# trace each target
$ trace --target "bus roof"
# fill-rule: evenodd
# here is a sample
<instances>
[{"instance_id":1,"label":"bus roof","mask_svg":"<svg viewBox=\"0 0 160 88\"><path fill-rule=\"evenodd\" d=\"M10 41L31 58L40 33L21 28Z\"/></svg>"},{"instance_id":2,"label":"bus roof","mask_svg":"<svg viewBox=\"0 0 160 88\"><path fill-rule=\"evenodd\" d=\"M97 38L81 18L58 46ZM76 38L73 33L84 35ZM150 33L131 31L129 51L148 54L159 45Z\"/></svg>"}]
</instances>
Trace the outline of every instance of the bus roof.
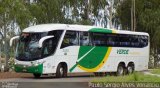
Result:
<instances>
[{"instance_id":1,"label":"bus roof","mask_svg":"<svg viewBox=\"0 0 160 88\"><path fill-rule=\"evenodd\" d=\"M148 35L149 37L149 34L144 32L136 32L121 30L110 29L94 26L80 25L61 24L39 24L41 25L37 25L29 27L24 29L23 32L32 32L30 33L39 32L46 32L54 30L61 30L59 29L64 30L68 30L81 31L85 31L100 32L105 32L105 33L109 31L111 31L111 33L117 33L124 34L128 34L143 35ZM92 30L93 29L95 30Z\"/></svg>"}]
</instances>

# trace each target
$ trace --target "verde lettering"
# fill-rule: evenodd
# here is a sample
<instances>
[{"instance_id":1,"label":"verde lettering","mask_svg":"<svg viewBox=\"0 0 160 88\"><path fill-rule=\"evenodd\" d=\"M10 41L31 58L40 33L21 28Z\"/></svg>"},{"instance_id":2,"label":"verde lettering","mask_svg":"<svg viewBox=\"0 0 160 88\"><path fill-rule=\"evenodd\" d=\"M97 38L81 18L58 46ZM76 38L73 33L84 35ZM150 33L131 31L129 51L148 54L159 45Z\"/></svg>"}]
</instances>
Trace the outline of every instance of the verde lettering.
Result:
<instances>
[{"instance_id":1,"label":"verde lettering","mask_svg":"<svg viewBox=\"0 0 160 88\"><path fill-rule=\"evenodd\" d=\"M128 54L129 50L122 49L118 49L117 52L117 54Z\"/></svg>"}]
</instances>

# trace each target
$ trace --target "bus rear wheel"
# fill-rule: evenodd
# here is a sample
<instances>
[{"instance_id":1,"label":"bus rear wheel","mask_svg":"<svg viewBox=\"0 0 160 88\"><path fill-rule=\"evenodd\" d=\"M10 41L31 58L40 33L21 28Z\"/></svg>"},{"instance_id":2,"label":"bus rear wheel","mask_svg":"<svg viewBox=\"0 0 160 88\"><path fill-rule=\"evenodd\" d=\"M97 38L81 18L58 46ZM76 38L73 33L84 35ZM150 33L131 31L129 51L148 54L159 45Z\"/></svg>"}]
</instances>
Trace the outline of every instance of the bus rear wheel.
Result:
<instances>
[{"instance_id":1,"label":"bus rear wheel","mask_svg":"<svg viewBox=\"0 0 160 88\"><path fill-rule=\"evenodd\" d=\"M41 74L37 73L35 73L33 74L35 78L40 78L41 76Z\"/></svg>"},{"instance_id":2,"label":"bus rear wheel","mask_svg":"<svg viewBox=\"0 0 160 88\"><path fill-rule=\"evenodd\" d=\"M134 64L129 64L127 67L127 74L132 74L134 71Z\"/></svg>"},{"instance_id":3,"label":"bus rear wheel","mask_svg":"<svg viewBox=\"0 0 160 88\"><path fill-rule=\"evenodd\" d=\"M57 78L66 77L67 75L67 71L66 67L62 66L64 65L59 64L57 68L56 75Z\"/></svg>"},{"instance_id":4,"label":"bus rear wheel","mask_svg":"<svg viewBox=\"0 0 160 88\"><path fill-rule=\"evenodd\" d=\"M117 70L116 74L118 75L116 76L121 76L125 74L125 67L121 64L119 64Z\"/></svg>"}]
</instances>

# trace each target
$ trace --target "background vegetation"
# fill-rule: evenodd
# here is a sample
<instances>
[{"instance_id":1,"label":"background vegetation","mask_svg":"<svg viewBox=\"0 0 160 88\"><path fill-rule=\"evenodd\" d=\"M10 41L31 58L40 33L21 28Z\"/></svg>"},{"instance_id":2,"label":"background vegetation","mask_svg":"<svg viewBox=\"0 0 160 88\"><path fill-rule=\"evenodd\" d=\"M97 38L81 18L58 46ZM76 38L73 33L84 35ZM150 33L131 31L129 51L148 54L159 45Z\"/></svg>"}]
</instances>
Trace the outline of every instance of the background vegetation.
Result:
<instances>
[{"instance_id":1,"label":"background vegetation","mask_svg":"<svg viewBox=\"0 0 160 88\"><path fill-rule=\"evenodd\" d=\"M136 83L141 82L160 82L160 79L157 78L157 76L147 75L143 74L145 73L136 72L134 73L129 75L121 76L108 76L97 79L97 78L91 82L138 82Z\"/></svg>"}]
</instances>

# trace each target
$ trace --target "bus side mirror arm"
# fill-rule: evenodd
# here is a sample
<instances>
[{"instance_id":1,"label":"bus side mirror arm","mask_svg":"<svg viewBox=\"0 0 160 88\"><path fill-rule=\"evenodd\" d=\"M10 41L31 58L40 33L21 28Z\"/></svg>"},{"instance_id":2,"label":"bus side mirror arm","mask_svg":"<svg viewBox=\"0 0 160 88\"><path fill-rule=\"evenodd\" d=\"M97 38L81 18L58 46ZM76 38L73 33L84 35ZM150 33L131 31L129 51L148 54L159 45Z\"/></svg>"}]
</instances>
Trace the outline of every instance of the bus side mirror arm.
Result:
<instances>
[{"instance_id":1,"label":"bus side mirror arm","mask_svg":"<svg viewBox=\"0 0 160 88\"><path fill-rule=\"evenodd\" d=\"M20 36L14 36L16 37L12 37L10 40L10 48L12 46L13 42L13 40L18 39L19 39Z\"/></svg>"},{"instance_id":2,"label":"bus side mirror arm","mask_svg":"<svg viewBox=\"0 0 160 88\"><path fill-rule=\"evenodd\" d=\"M43 45L43 42L47 39L55 37L53 36L44 36L46 37L42 37L39 41L39 47L40 49Z\"/></svg>"}]
</instances>

